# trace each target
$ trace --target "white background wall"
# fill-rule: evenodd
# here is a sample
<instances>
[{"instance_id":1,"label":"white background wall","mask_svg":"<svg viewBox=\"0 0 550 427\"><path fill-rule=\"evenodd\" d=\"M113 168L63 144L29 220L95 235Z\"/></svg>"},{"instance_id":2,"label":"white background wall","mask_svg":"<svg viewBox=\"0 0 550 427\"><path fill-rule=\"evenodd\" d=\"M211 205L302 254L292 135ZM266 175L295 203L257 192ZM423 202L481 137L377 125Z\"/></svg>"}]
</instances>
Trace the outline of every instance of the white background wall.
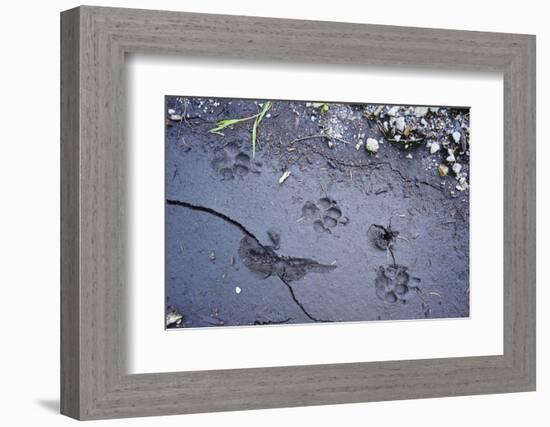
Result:
<instances>
[{"instance_id":1,"label":"white background wall","mask_svg":"<svg viewBox=\"0 0 550 427\"><path fill-rule=\"evenodd\" d=\"M4 425L64 426L73 421L58 415L59 301L59 11L79 5L74 1L27 1L3 2L0 27L3 59L0 68L0 201L0 307L1 333L0 419ZM540 426L549 425L550 373L547 362L550 342L547 324L550 316L547 284L550 276L544 269L549 253L548 226L543 219L549 215L548 188L549 172L544 170L550 150L545 140L545 125L550 113L547 77L550 73L550 32L545 2L532 0L498 2L397 0L376 2L344 0L288 1L201 0L175 1L111 1L95 1L99 5L325 20L492 31L529 33L537 35L538 79L538 285L538 392L529 393L360 404L110 421L109 425L133 426L160 425L217 426L221 425L262 426L296 425L302 423L320 425L357 425L460 426L488 423L504 427L521 425Z\"/></svg>"}]
</instances>

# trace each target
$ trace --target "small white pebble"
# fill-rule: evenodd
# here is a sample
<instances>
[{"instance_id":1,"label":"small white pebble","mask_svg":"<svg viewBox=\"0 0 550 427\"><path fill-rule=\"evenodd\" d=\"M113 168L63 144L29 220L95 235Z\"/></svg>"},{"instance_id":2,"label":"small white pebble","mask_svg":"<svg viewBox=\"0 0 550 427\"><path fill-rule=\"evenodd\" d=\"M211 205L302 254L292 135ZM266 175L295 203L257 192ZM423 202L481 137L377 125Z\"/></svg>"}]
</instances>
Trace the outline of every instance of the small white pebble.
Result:
<instances>
[{"instance_id":1,"label":"small white pebble","mask_svg":"<svg viewBox=\"0 0 550 427\"><path fill-rule=\"evenodd\" d=\"M391 107L387 112L388 115L390 116L394 116L398 113L399 109L399 107L395 106L393 107Z\"/></svg>"},{"instance_id":2,"label":"small white pebble","mask_svg":"<svg viewBox=\"0 0 550 427\"><path fill-rule=\"evenodd\" d=\"M411 153L410 153L406 155L406 158L409 159L413 159L413 157Z\"/></svg>"},{"instance_id":3,"label":"small white pebble","mask_svg":"<svg viewBox=\"0 0 550 427\"><path fill-rule=\"evenodd\" d=\"M425 116L428 112L428 107L416 107L414 110L415 115L420 118L421 117Z\"/></svg>"},{"instance_id":4,"label":"small white pebble","mask_svg":"<svg viewBox=\"0 0 550 427\"><path fill-rule=\"evenodd\" d=\"M401 116L396 119L395 125L397 129L401 132L403 132L405 128L405 118Z\"/></svg>"},{"instance_id":5,"label":"small white pebble","mask_svg":"<svg viewBox=\"0 0 550 427\"><path fill-rule=\"evenodd\" d=\"M366 145L366 150L372 153L377 153L379 149L379 144L377 140L373 138L367 138Z\"/></svg>"},{"instance_id":6,"label":"small white pebble","mask_svg":"<svg viewBox=\"0 0 550 427\"><path fill-rule=\"evenodd\" d=\"M461 139L461 133L457 131L456 131L454 132L453 132L452 136L455 142L455 143L459 143Z\"/></svg>"},{"instance_id":7,"label":"small white pebble","mask_svg":"<svg viewBox=\"0 0 550 427\"><path fill-rule=\"evenodd\" d=\"M177 112L173 109L168 109L167 111L169 115L172 115L176 113Z\"/></svg>"},{"instance_id":8,"label":"small white pebble","mask_svg":"<svg viewBox=\"0 0 550 427\"><path fill-rule=\"evenodd\" d=\"M240 294L242 290L241 288L237 286L235 289L236 294Z\"/></svg>"},{"instance_id":9,"label":"small white pebble","mask_svg":"<svg viewBox=\"0 0 550 427\"><path fill-rule=\"evenodd\" d=\"M430 153L433 154L434 154L440 150L440 145L434 142L430 146Z\"/></svg>"},{"instance_id":10,"label":"small white pebble","mask_svg":"<svg viewBox=\"0 0 550 427\"><path fill-rule=\"evenodd\" d=\"M462 168L462 165L458 163L454 163L452 167L453 172L457 175L459 174Z\"/></svg>"}]
</instances>

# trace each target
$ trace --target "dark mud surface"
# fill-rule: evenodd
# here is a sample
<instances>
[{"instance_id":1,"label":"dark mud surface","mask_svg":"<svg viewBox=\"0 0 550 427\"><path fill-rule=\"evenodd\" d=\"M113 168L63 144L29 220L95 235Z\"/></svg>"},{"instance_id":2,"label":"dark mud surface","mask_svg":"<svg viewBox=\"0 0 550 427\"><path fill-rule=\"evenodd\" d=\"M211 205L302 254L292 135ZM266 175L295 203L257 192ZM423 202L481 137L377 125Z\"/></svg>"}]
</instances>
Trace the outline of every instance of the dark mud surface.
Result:
<instances>
[{"instance_id":1,"label":"dark mud surface","mask_svg":"<svg viewBox=\"0 0 550 427\"><path fill-rule=\"evenodd\" d=\"M459 317L469 316L469 206L467 129L458 127L466 110L403 108L396 112L386 107L329 103L328 109L303 102L276 101L258 126L255 156L251 145L252 119L221 130L223 135L209 132L219 120L256 115L262 108L262 101L167 97L166 184L166 296L170 327L226 326ZM364 149L370 137L380 142L376 153Z\"/></svg>"}]
</instances>

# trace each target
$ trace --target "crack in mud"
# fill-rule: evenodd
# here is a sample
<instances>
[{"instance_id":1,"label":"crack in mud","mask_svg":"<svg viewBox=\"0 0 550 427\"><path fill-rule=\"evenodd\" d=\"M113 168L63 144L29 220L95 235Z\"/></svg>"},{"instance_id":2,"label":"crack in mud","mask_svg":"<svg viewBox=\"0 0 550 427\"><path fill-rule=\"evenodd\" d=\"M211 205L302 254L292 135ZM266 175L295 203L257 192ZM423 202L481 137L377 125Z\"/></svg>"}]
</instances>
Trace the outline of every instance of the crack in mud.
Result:
<instances>
[{"instance_id":1,"label":"crack in mud","mask_svg":"<svg viewBox=\"0 0 550 427\"><path fill-rule=\"evenodd\" d=\"M305 308L297 298L292 287L284 278L279 276L279 277L282 282L288 289L290 293L291 297L295 303L307 317L311 320L315 322L328 322L330 321L326 320L319 319L311 315Z\"/></svg>"},{"instance_id":2,"label":"crack in mud","mask_svg":"<svg viewBox=\"0 0 550 427\"><path fill-rule=\"evenodd\" d=\"M168 205L184 207L196 211L204 212L217 217L231 224L239 229L245 236L241 241L239 249L239 255L246 267L253 271L267 274L266 278L275 274L287 288L293 301L302 312L311 320L315 322L331 322L331 320L326 320L317 318L310 313L298 299L290 282L301 279L309 272L325 273L334 270L336 266L322 264L310 259L277 255L273 247L263 245L257 237L241 223L226 215L218 211L211 208L179 200L171 199L165 201Z\"/></svg>"},{"instance_id":3,"label":"crack in mud","mask_svg":"<svg viewBox=\"0 0 550 427\"><path fill-rule=\"evenodd\" d=\"M193 204L179 200L171 199L167 199L166 202L168 205L172 205L184 207L188 208L192 210L208 213L217 217L225 221L230 223L240 229L245 235L249 236L255 240L260 243L256 236L251 232L243 225L239 222L222 213L211 208Z\"/></svg>"},{"instance_id":4,"label":"crack in mud","mask_svg":"<svg viewBox=\"0 0 550 427\"><path fill-rule=\"evenodd\" d=\"M312 152L320 156L336 165L343 167L354 168L371 170L375 169L379 169L384 166L388 168L391 172L396 173L400 177L402 181L415 184L416 185L420 184L425 185L446 195L443 189L427 181L421 180L417 178L411 178L403 174L400 170L396 168L389 162L379 162L361 163L347 162L328 155L310 146Z\"/></svg>"}]
</instances>

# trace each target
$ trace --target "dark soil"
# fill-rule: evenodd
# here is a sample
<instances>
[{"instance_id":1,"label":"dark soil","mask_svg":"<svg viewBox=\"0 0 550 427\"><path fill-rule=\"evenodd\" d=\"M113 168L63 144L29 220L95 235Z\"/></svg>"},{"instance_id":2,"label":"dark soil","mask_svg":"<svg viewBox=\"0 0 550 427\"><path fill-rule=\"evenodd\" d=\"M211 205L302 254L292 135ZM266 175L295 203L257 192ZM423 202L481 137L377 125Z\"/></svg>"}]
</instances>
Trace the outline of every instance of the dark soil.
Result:
<instances>
[{"instance_id":1,"label":"dark soil","mask_svg":"<svg viewBox=\"0 0 550 427\"><path fill-rule=\"evenodd\" d=\"M443 108L422 114L411 114L414 108L404 107L391 117L389 108L373 105L329 104L328 110L301 102L276 101L258 126L256 151L253 157L251 138L253 119L222 130L223 136L210 132L219 120L252 116L261 110L262 101L173 97L167 97L166 148L166 279L167 312L182 314L182 318L168 327L259 325L323 322L462 317L469 316L469 265L468 110ZM377 154L364 150L368 137L380 142ZM440 177L440 165L448 167L449 173ZM291 172L286 180L279 182L285 171ZM461 169L453 173L453 164L460 163ZM441 148L436 151L430 148L433 141ZM452 133L461 132L459 141Z\"/></svg>"}]
</instances>

